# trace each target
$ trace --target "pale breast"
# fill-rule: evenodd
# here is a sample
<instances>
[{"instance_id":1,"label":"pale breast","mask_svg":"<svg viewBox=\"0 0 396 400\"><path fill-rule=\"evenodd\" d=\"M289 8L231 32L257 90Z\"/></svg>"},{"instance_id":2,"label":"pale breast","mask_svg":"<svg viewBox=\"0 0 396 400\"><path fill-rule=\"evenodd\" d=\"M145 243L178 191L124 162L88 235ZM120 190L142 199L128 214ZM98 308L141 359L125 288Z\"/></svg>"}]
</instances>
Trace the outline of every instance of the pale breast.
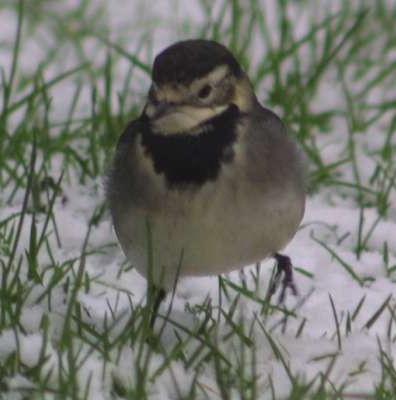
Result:
<instances>
[{"instance_id":1,"label":"pale breast","mask_svg":"<svg viewBox=\"0 0 396 400\"><path fill-rule=\"evenodd\" d=\"M246 179L243 168L236 170L234 164L224 166L216 182L208 182L199 187L168 190L162 176L156 174L149 162L145 160L144 165L147 182L151 189L150 197L155 196L157 207L145 207L142 202L136 203L131 202L113 221L123 250L134 266L145 276L149 275L149 264L148 260L152 259L152 275L155 283L167 289L171 288L177 276L220 274L240 268L247 264L261 260L273 254L285 245L295 233L302 216L303 198L291 185L264 188L257 182L252 182ZM143 157L143 153L138 154Z\"/></svg>"}]
</instances>

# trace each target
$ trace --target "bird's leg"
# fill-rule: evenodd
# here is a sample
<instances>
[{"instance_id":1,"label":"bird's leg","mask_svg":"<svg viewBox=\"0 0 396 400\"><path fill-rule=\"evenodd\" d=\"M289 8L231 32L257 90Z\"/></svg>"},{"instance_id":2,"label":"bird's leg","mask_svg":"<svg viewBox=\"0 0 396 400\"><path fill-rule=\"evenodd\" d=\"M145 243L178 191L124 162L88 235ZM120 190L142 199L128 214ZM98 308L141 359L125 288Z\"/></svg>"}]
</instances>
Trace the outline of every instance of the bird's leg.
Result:
<instances>
[{"instance_id":1,"label":"bird's leg","mask_svg":"<svg viewBox=\"0 0 396 400\"><path fill-rule=\"evenodd\" d=\"M298 293L293 277L293 266L289 257L278 253L273 256L277 262L277 267L273 282L270 288L269 293L269 300L277 289L279 285L282 273L284 276L281 285L282 285L279 299L279 303L283 303L285 299L286 291L287 288L290 288L295 297Z\"/></svg>"},{"instance_id":2,"label":"bird's leg","mask_svg":"<svg viewBox=\"0 0 396 400\"><path fill-rule=\"evenodd\" d=\"M154 326L157 315L158 310L161 303L165 298L166 296L166 292L164 289L153 286L151 289L151 295L154 300L151 305L152 309L151 310L150 327L153 328Z\"/></svg>"}]
</instances>

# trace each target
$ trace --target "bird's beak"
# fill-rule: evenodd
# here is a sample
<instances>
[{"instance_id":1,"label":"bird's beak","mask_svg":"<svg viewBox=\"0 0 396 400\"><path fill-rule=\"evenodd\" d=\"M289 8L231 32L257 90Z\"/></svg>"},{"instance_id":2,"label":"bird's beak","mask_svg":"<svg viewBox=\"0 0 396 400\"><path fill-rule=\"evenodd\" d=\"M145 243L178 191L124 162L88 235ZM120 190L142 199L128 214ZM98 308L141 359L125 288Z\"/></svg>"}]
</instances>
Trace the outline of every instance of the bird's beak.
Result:
<instances>
[{"instance_id":1,"label":"bird's beak","mask_svg":"<svg viewBox=\"0 0 396 400\"><path fill-rule=\"evenodd\" d=\"M162 117L171 112L174 110L174 104L167 102L163 101L165 102L159 102L155 104L151 103L153 102L149 102L146 104L145 111L146 115L153 121L157 120Z\"/></svg>"}]
</instances>

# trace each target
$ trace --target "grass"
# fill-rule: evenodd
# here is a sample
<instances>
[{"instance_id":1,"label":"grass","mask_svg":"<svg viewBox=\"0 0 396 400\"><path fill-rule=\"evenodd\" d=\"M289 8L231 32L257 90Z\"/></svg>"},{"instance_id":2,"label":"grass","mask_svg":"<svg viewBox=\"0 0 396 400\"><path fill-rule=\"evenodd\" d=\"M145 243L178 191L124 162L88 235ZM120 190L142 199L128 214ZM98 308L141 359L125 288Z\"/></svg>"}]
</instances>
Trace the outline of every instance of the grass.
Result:
<instances>
[{"instance_id":1,"label":"grass","mask_svg":"<svg viewBox=\"0 0 396 400\"><path fill-rule=\"evenodd\" d=\"M276 373L285 375L289 390L282 398L295 399L392 398L396 397L396 375L392 354L386 346L395 346L395 297L387 292L375 312L361 317L367 302L365 295L340 311L337 299L329 294L327 317L335 322L329 335L334 351L325 349L308 363L318 372L305 376L292 366L281 335L303 341L311 326L306 316L298 314L306 298L292 310L266 301L259 267L239 282L223 277L219 278L219 300L208 297L199 304L187 305L183 313L195 323L183 323L169 311L160 313L161 336L172 335L172 340L153 337L149 325L150 313L135 293L107 278L108 272L95 273L92 265L121 255L113 242L95 239L98 229L106 223L106 209L99 183L112 157L117 138L128 120L138 115L149 80L150 65L153 59L153 34L137 27L116 38L107 27L105 7L85 1L63 9L46 0L33 2L3 0L0 11L13 13L13 36L0 39L0 51L6 51L11 62L1 67L0 152L0 221L0 338L9 335L10 350L0 349L0 400L18 392L21 398L89 399L102 385L113 399L152 399L158 382L173 388L173 398L184 399L279 398ZM299 2L279 1L274 14L270 2L221 0L215 3L199 0L195 2L202 15L201 24L181 18L177 24L160 21L158 29L221 40L236 54L252 79L261 101L281 115L305 152L308 162L310 195L331 193L359 210L359 221L345 233L327 225L328 237L312 235L312 245L328 254L339 274L345 274L363 290L376 281L376 275L366 275L358 265L375 246L372 241L381 223L392 217L392 201L395 195L395 108L394 53L396 42L393 33L396 7L389 2L338 2L336 9L308 0ZM377 357L381 374L370 393L349 388L350 380L334 381L334 373L351 334L374 331L382 318L388 319L386 344L378 336ZM62 237L63 204L78 208L73 202L89 198L89 203L74 221L76 244L70 236ZM385 239L380 247L386 279L395 282L394 251ZM115 297L99 315L83 301L85 294L96 293L101 299L106 291ZM328 79L337 82L338 97L325 102ZM263 373L263 357L276 360L279 369ZM314 282L314 275L302 264L296 274ZM304 32L298 31L292 12L305 17ZM28 53L32 40L41 42L41 56ZM36 358L28 351L34 333L39 337ZM115 275L122 278L131 273L131 266L122 264ZM99 62L92 62L86 43L100 53ZM355 261L345 260L342 251L347 241ZM349 375L357 378L367 371L363 362ZM38 320L27 323L30 310L36 309ZM336 144L336 154L327 154L327 145ZM112 374L118 364L127 371ZM133 46L127 43L133 32ZM92 359L101 360L92 367Z\"/></svg>"}]
</instances>

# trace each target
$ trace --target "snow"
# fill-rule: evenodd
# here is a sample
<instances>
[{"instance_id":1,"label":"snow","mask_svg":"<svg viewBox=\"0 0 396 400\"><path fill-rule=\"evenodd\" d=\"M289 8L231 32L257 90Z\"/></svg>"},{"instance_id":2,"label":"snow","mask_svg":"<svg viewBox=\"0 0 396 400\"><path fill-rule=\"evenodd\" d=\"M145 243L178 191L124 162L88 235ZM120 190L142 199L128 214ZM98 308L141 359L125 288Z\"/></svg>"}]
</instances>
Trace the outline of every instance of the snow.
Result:
<instances>
[{"instance_id":1,"label":"snow","mask_svg":"<svg viewBox=\"0 0 396 400\"><path fill-rule=\"evenodd\" d=\"M287 297L287 305L292 308L306 295L310 294L296 311L297 319L288 318L286 333L281 333L279 325L282 315L270 316L265 327L275 327L271 334L292 370L299 373L309 381L329 365L334 354L335 362L328 378L338 386L345 382L351 392L370 393L381 376L381 367L378 361L379 343L387 350L390 357L396 357L396 348L388 341L389 313L384 312L370 328L365 325L390 295L390 306L395 307L395 285L388 275L383 257L383 247L386 242L389 249L389 266L396 266L396 195L394 189L391 195L391 210L387 219L381 219L367 242L367 248L357 260L355 249L361 213L346 188L344 193L332 191L330 187L311 196L308 200L302 227L284 252L292 256L294 264L311 273L312 277L296 272L300 298ZM93 249L103 246L104 252L86 257L85 271L93 278L89 292L81 290L77 299L83 307L82 319L100 331L104 331L104 321L112 314L121 320L110 333L115 337L122 332L127 323L131 302L136 306L145 299L145 280L133 270L119 273L125 262L107 216L91 231L88 248ZM67 366L66 356L58 354L52 342L59 339L63 325L66 305L62 286L53 290L50 306L46 301L34 304L41 288L32 291L20 317L23 331L6 330L0 333L0 363L18 348L21 361L28 367L37 366L45 354L46 360L40 373L45 376L49 373L51 385L56 385L60 357ZM159 1L154 9L140 5L137 13L131 2L117 1L108 2L108 27L112 40L126 43L126 48L133 52L139 40L125 26L146 26L156 52L181 35L170 28L177 20L187 21L192 18L198 21L203 17L196 5L187 7L181 4L178 13L174 16L167 1ZM62 246L58 247L54 234L49 237L54 257L60 265L81 254L89 220L94 210L103 200L103 185L100 179L81 185L76 177L72 177L62 185L67 202L57 201L54 210ZM82 342L79 357L83 360L78 375L81 388L89 387L88 399L109 399L113 379L127 388L135 387L136 381L137 348L125 345L120 356L111 353L110 361L104 361L100 353ZM172 321L194 328L200 319L186 310L211 298L212 307L219 305L218 279L214 277L184 279L179 283L171 314ZM253 330L256 341L256 370L260 375L261 394L265 400L268 387L267 376L271 375L277 395L281 398L289 394L290 382L284 368L273 352L267 338L256 323ZM167 400L187 396L195 378L195 370L185 370L182 363L173 361L150 387L150 398ZM367 154L383 144L383 132L390 123L384 115L373 128L372 135L359 138L356 142L360 152L357 158L362 181L367 187L376 163ZM319 146L323 160L330 163L340 159L347 143L347 126L342 122L333 121L334 131L320 138ZM313 101L312 110L316 112L340 107L340 85L330 73L327 80L322 80L319 92L324 94ZM55 120L63 120L74 92L73 79L58 84L52 92ZM45 50L32 34L21 54L22 71L33 74L39 61L45 56ZM105 46L91 38L84 43L84 53L95 65L101 65L106 53ZM18 390L22 387L34 387L34 383L19 373L7 380L11 398L19 399ZM258 303L242 298L237 313L250 323L260 310ZM362 277L372 278L360 286L325 247L321 246L315 239L323 242ZM1 15L3 37L12 39L15 31L15 15L4 11ZM214 393L218 393L213 370L208 369L197 377L201 386ZM273 263L265 260L261 267L259 297L265 295ZM11 205L1 204L0 221L19 211L23 194L19 192ZM29 245L31 217L28 213L23 228L18 253L22 253ZM367 207L364 211L363 238L378 217L376 209ZM170 350L176 341L173 327L168 324L165 328L161 340L163 346ZM85 115L89 111L90 87L84 87L77 115ZM164 364L163 356L152 354L148 369L152 374ZM352 314L364 296L362 308L351 324L351 332L345 335L347 316ZM333 299L342 334L340 352L336 336L337 329L329 297ZM51 319L50 341L45 341L41 322L45 314ZM10 53L0 47L0 56L7 72L11 63ZM308 16L303 14L297 19L296 28L302 37ZM236 351L233 343L218 343L224 353L231 355ZM143 92L148 85L147 76L140 74L140 80L133 83ZM125 61L117 65L117 76L125 76L129 64ZM60 176L61 158L53 161L52 177ZM383 100L384 92L377 91L370 94L370 103ZM40 258L41 265L51 265L50 255L42 251ZM227 277L238 285L241 281L240 273L234 272ZM304 318L307 323L299 339L294 336ZM66 69L76 65L71 55L62 66ZM353 173L350 167L341 170L345 179L351 178ZM68 0L61 6L70 9L79 3ZM160 310L165 314L170 300L169 295ZM277 11L272 2L267 11L270 16ZM255 268L248 265L246 272L248 284L253 284L247 273ZM197 343L189 345L186 351L192 354L196 347ZM55 66L46 73L46 79L56 72ZM5 200L11 189L7 188L1 196ZM113 92L113 105L117 108L117 95ZM353 374L363 364L363 374ZM42 227L44 222L38 215L38 226ZM274 25L276 19L267 17Z\"/></svg>"}]
</instances>

